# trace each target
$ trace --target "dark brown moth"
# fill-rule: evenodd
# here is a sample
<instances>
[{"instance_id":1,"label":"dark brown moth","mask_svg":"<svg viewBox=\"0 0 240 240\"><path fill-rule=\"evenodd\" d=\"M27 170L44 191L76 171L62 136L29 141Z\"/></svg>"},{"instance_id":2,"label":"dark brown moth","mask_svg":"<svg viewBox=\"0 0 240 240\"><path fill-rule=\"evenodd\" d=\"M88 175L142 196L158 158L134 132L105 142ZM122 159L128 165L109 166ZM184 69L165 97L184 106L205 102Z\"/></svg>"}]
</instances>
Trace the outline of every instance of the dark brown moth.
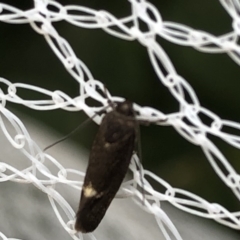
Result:
<instances>
[{"instance_id":1,"label":"dark brown moth","mask_svg":"<svg viewBox=\"0 0 240 240\"><path fill-rule=\"evenodd\" d=\"M79 208L76 217L75 229L83 233L93 232L98 227L114 197L119 189L128 169L135 146L138 124L135 119L135 115L131 101L125 101L117 104L113 111L106 113L99 128L91 149L89 161L80 198Z\"/></svg>"}]
</instances>

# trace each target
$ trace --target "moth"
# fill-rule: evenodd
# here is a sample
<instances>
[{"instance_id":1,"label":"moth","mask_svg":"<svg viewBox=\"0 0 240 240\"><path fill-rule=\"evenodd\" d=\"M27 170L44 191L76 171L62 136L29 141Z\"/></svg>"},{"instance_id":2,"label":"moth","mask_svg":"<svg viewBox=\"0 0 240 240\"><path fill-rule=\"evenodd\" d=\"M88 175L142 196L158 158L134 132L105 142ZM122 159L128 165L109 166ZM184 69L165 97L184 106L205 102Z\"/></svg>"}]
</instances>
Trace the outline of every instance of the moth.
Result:
<instances>
[{"instance_id":1,"label":"moth","mask_svg":"<svg viewBox=\"0 0 240 240\"><path fill-rule=\"evenodd\" d=\"M127 172L133 152L135 148L138 124L136 120L132 102L127 100L123 102L116 103L116 107L110 112L105 115L99 128L92 146L90 153L88 165L84 181L78 210L76 216L75 229L83 233L93 232L98 226L102 220L108 208L120 187L123 180Z\"/></svg>"}]
</instances>

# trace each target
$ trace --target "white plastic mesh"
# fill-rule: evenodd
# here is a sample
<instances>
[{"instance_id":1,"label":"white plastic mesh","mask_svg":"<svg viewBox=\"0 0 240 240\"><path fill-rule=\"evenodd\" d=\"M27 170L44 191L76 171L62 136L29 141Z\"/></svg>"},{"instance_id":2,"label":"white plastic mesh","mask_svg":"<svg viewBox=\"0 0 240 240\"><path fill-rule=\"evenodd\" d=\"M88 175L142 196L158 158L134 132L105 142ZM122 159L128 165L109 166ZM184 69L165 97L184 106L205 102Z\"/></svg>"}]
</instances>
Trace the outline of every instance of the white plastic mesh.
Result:
<instances>
[{"instance_id":1,"label":"white plastic mesh","mask_svg":"<svg viewBox=\"0 0 240 240\"><path fill-rule=\"evenodd\" d=\"M173 43L191 47L207 53L226 53L240 66L240 49L238 43L238 36L240 32L239 16L240 10L240 3L236 0L218 0L232 18L233 31L219 37L177 23L163 21L158 9L150 3L144 0L129 0L129 7L131 7L131 15L119 19L106 11L98 11L83 6L71 5L63 6L56 1L44 0L35 0L33 9L23 11L7 4L0 3L0 21L11 24L29 24L40 36L44 37L49 46L75 81L79 82L79 95L73 98L61 91L51 91L37 86L20 83L13 83L5 78L0 78L1 83L7 85L7 92L0 91L1 104L0 109L1 113L0 124L1 129L10 143L30 160L31 164L24 170L17 169L5 162L0 162L0 181L15 181L19 183L31 183L48 195L52 208L63 227L75 240L79 238L73 228L75 213L68 203L57 191L53 186L57 183L63 183L71 187L81 189L82 182L69 180L67 173L74 173L82 177L83 173L73 169L67 169L51 156L44 153L32 139L22 122L10 111L6 107L7 102L17 103L36 110L42 110L63 109L67 111L83 111L91 117L108 104L105 96L100 93L104 91L104 85L94 78L87 66L75 55L74 51L67 41L54 28L53 23L59 21L65 21L80 28L101 29L107 33L124 40L136 40L145 47L148 52L151 63L162 84L166 86L179 104L179 111L167 115L153 108L134 105L139 114L138 118L156 123L157 120L167 120L162 124L172 126L185 138L192 143L201 147L213 169L219 177L232 191L238 200L240 199L240 177L221 152L208 137L208 134L214 135L236 148L240 148L240 136L223 131L224 126L233 130L240 130L240 123L223 119L201 105L193 89L184 78L178 75L168 56L156 40L156 35ZM144 169L144 177L148 176L156 181L167 190L163 192L156 192L144 178L144 187L147 192L145 197L147 201L145 205L141 205L142 193L136 190L136 184L141 185L140 175L132 160L131 168L133 175L133 180L123 185L131 190L131 192L140 207L155 215L158 224L166 239L171 239L166 230L171 232L176 239L182 239L177 230L160 206L160 201L167 201L179 209L201 217L212 219L233 229L240 229L240 212L230 212L219 204L211 203L196 195L181 189L176 189L159 177ZM49 100L30 100L22 98L17 94L20 88L44 94ZM46 160L51 162L60 170L55 176L44 164ZM94 99L100 103L102 107L93 107L86 104L86 98ZM211 124L207 125L201 121L200 114L211 119ZM148 27L148 31L141 31L139 21L143 21ZM12 126L11 131L5 126L2 116L6 118ZM100 123L102 118L98 115L93 121ZM60 205L66 216L62 216L58 209ZM44 175L46 179L38 178L37 173ZM108 95L114 101L122 99ZM2 239L8 239L4 234L0 233ZM63 220L67 215L68 221ZM91 239L95 239L92 234Z\"/></svg>"}]
</instances>

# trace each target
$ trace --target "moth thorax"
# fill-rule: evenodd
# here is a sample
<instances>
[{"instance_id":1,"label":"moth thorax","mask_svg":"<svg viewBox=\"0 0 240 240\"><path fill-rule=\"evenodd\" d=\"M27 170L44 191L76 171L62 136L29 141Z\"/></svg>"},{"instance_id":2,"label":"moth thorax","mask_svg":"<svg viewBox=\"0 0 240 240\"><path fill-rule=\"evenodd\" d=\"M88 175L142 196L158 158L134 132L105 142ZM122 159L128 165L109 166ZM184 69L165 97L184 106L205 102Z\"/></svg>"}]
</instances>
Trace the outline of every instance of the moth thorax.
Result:
<instances>
[{"instance_id":1,"label":"moth thorax","mask_svg":"<svg viewBox=\"0 0 240 240\"><path fill-rule=\"evenodd\" d=\"M122 102L117 104L116 109L117 112L126 116L134 116L134 112L132 102L125 100L127 101Z\"/></svg>"}]
</instances>

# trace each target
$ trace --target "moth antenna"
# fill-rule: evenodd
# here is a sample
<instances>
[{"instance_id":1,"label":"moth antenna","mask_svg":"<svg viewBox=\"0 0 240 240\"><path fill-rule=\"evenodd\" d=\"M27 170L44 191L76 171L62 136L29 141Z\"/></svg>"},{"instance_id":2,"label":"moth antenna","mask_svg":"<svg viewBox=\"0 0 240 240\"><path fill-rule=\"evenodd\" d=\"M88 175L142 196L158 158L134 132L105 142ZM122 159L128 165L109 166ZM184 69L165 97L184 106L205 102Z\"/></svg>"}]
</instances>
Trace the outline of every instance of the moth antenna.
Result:
<instances>
[{"instance_id":1,"label":"moth antenna","mask_svg":"<svg viewBox=\"0 0 240 240\"><path fill-rule=\"evenodd\" d=\"M107 90L106 86L104 84L104 92L103 92L108 101L109 106L111 106L114 110L115 108L115 106L113 101L108 97Z\"/></svg>"},{"instance_id":2,"label":"moth antenna","mask_svg":"<svg viewBox=\"0 0 240 240\"><path fill-rule=\"evenodd\" d=\"M138 151L139 159L141 164L140 165L138 164L141 180L142 188L141 187L142 192L141 190L143 197L143 206L145 202L145 198L144 183L143 179L144 175L143 177L142 161L143 160L142 157L141 139L141 135L140 128L138 121L136 121L137 123L137 140L138 138L137 145L137 153Z\"/></svg>"},{"instance_id":3,"label":"moth antenna","mask_svg":"<svg viewBox=\"0 0 240 240\"><path fill-rule=\"evenodd\" d=\"M107 105L106 107L105 107L101 110L96 113L90 118L86 119L84 122L79 125L69 133L63 137L51 144L43 149L43 153L44 152L50 148L67 139L71 136L75 134L79 129L87 124L98 115L103 113L108 107Z\"/></svg>"},{"instance_id":4,"label":"moth antenna","mask_svg":"<svg viewBox=\"0 0 240 240\"><path fill-rule=\"evenodd\" d=\"M44 152L48 149L67 139L71 136L73 135L82 127L92 120L97 114L96 114L91 118L87 119L82 123L79 125L69 133L63 137L51 144L43 149L43 153Z\"/></svg>"}]
</instances>

